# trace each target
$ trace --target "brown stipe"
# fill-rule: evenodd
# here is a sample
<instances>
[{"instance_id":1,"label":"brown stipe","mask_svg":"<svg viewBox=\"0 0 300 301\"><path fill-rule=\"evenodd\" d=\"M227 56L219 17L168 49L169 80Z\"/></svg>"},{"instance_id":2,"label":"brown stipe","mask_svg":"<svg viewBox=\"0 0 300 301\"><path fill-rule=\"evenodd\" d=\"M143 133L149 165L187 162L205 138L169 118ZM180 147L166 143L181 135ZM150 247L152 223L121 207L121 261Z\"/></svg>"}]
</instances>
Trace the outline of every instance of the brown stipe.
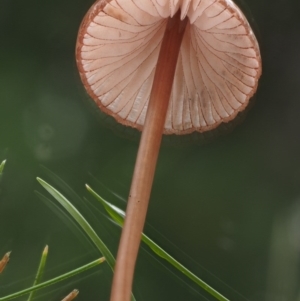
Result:
<instances>
[{"instance_id":1,"label":"brown stipe","mask_svg":"<svg viewBox=\"0 0 300 301\"><path fill-rule=\"evenodd\" d=\"M173 18L169 18L166 28L160 51L156 68L148 109L139 147L126 211L126 215L120 242L116 261L115 272L112 288L111 301L121 301L130 300L130 296L135 264L145 221L157 160L171 92L177 60L182 39L188 19L180 20L180 11Z\"/></svg>"}]
</instances>

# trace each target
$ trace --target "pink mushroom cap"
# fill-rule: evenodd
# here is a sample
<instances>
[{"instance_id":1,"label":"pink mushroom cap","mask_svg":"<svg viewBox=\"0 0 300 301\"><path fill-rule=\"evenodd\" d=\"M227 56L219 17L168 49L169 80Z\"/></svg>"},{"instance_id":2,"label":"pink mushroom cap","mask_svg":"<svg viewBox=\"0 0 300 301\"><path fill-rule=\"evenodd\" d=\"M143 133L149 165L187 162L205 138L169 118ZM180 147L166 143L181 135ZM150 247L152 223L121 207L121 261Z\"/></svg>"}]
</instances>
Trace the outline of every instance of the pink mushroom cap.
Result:
<instances>
[{"instance_id":1,"label":"pink mushroom cap","mask_svg":"<svg viewBox=\"0 0 300 301\"><path fill-rule=\"evenodd\" d=\"M183 39L177 63L170 101L164 128L164 134L186 134L194 131L203 132L216 128L220 124L231 120L248 105L250 99L256 91L261 71L261 57L258 43L246 18L239 8L230 0L99 0L93 5L84 18L79 31L76 50L77 63L81 77L87 91L102 111L112 116L120 123L142 130L144 123L159 52L168 18L173 16L180 9L181 19L188 18L188 24Z\"/></svg>"}]
</instances>

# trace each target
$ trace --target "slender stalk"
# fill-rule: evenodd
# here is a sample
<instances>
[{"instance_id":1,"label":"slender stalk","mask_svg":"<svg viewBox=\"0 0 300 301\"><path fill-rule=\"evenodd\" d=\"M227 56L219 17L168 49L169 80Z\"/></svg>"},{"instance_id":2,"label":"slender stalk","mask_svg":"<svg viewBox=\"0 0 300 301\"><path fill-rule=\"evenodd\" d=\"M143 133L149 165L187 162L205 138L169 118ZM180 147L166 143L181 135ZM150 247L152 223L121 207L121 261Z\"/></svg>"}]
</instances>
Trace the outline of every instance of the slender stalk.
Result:
<instances>
[{"instance_id":1,"label":"slender stalk","mask_svg":"<svg viewBox=\"0 0 300 301\"><path fill-rule=\"evenodd\" d=\"M187 20L180 21L180 11L174 17L168 19L164 36L162 42L152 88L148 109L139 147L128 202L124 226L122 232L117 256L111 294L111 301L129 301L130 299L134 272L135 265L147 211L160 145L169 102L179 51Z\"/></svg>"}]
</instances>

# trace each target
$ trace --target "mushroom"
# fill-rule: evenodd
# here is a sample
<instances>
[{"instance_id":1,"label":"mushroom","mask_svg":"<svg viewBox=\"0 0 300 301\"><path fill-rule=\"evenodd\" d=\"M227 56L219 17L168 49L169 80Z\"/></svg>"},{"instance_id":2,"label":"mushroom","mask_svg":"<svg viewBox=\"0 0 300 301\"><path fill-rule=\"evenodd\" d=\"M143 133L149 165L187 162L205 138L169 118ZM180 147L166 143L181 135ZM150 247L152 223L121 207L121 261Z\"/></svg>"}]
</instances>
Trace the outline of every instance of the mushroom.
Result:
<instances>
[{"instance_id":1,"label":"mushroom","mask_svg":"<svg viewBox=\"0 0 300 301\"><path fill-rule=\"evenodd\" d=\"M139 129L142 133L128 201L125 220L118 251L112 288L111 301L129 301L130 297L135 264L148 205L162 134L187 134L194 131L203 132L213 129L222 123L230 121L247 106L249 100L256 90L261 71L261 59L258 43L247 20L239 8L230 0L98 0L90 9L86 15L79 30L76 51L76 59L82 81L87 91L102 111L112 116L120 123Z\"/></svg>"}]
</instances>

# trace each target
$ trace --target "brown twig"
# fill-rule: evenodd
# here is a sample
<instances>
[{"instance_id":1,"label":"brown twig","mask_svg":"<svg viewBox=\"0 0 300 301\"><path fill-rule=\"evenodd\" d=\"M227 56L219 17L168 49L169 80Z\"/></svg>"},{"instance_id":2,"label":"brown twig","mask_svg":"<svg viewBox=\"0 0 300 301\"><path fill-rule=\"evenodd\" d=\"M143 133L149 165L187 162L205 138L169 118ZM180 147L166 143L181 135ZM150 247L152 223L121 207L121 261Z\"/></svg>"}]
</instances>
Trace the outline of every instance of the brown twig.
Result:
<instances>
[{"instance_id":1,"label":"brown twig","mask_svg":"<svg viewBox=\"0 0 300 301\"><path fill-rule=\"evenodd\" d=\"M3 272L6 266L10 259L10 256L11 252L7 252L3 257L0 262L0 275Z\"/></svg>"},{"instance_id":2,"label":"brown twig","mask_svg":"<svg viewBox=\"0 0 300 301\"><path fill-rule=\"evenodd\" d=\"M70 301L76 298L76 297L79 293L79 290L75 289L70 293L63 299L61 300L64 301Z\"/></svg>"}]
</instances>

